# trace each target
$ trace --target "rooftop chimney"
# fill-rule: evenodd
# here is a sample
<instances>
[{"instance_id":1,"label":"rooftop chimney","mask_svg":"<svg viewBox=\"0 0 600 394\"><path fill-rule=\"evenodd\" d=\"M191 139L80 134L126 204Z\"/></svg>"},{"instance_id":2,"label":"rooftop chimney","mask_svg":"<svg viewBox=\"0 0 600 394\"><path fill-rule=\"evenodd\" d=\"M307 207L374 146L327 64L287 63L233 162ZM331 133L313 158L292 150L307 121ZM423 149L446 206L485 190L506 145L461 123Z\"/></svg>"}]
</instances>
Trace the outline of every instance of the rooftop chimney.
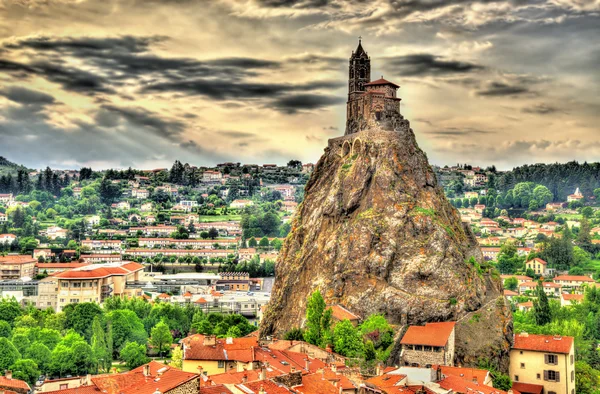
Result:
<instances>
[{"instance_id":1,"label":"rooftop chimney","mask_svg":"<svg viewBox=\"0 0 600 394\"><path fill-rule=\"evenodd\" d=\"M334 363L331 364L331 369L333 372L337 372L337 365Z\"/></svg>"},{"instance_id":2,"label":"rooftop chimney","mask_svg":"<svg viewBox=\"0 0 600 394\"><path fill-rule=\"evenodd\" d=\"M266 393L262 384L261 385L259 390L259 394L266 394Z\"/></svg>"},{"instance_id":3,"label":"rooftop chimney","mask_svg":"<svg viewBox=\"0 0 600 394\"><path fill-rule=\"evenodd\" d=\"M379 376L383 374L382 366L381 363L378 363L376 367L376 375Z\"/></svg>"},{"instance_id":4,"label":"rooftop chimney","mask_svg":"<svg viewBox=\"0 0 600 394\"><path fill-rule=\"evenodd\" d=\"M5 373L5 378L10 380L11 378L12 380L12 370L6 370Z\"/></svg>"},{"instance_id":5,"label":"rooftop chimney","mask_svg":"<svg viewBox=\"0 0 600 394\"><path fill-rule=\"evenodd\" d=\"M203 345L206 346L215 346L216 344L216 337L212 335L206 335L205 337L204 335Z\"/></svg>"},{"instance_id":6,"label":"rooftop chimney","mask_svg":"<svg viewBox=\"0 0 600 394\"><path fill-rule=\"evenodd\" d=\"M143 366L143 375L146 376L150 376L150 367L149 363Z\"/></svg>"},{"instance_id":7,"label":"rooftop chimney","mask_svg":"<svg viewBox=\"0 0 600 394\"><path fill-rule=\"evenodd\" d=\"M263 368L261 368L259 376L259 380L265 380L266 378L266 370L263 366Z\"/></svg>"},{"instance_id":8,"label":"rooftop chimney","mask_svg":"<svg viewBox=\"0 0 600 394\"><path fill-rule=\"evenodd\" d=\"M91 376L92 376L91 374L87 374L86 377L86 385L90 385L92 383L91 380Z\"/></svg>"},{"instance_id":9,"label":"rooftop chimney","mask_svg":"<svg viewBox=\"0 0 600 394\"><path fill-rule=\"evenodd\" d=\"M242 383L246 383L248 381L248 377L246 373L244 373L242 377Z\"/></svg>"},{"instance_id":10,"label":"rooftop chimney","mask_svg":"<svg viewBox=\"0 0 600 394\"><path fill-rule=\"evenodd\" d=\"M310 371L310 362L308 358L306 358L305 361L305 369L308 371Z\"/></svg>"}]
</instances>

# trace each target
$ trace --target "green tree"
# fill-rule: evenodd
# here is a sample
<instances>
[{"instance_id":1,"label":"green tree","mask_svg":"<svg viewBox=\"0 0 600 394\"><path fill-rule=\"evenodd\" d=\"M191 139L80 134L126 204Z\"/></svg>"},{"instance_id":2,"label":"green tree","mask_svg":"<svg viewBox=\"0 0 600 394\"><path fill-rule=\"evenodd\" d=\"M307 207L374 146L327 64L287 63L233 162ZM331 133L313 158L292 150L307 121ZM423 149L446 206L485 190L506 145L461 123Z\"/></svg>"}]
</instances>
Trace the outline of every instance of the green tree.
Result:
<instances>
[{"instance_id":1,"label":"green tree","mask_svg":"<svg viewBox=\"0 0 600 394\"><path fill-rule=\"evenodd\" d=\"M334 350L338 353L347 357L356 357L362 354L364 347L360 333L349 320L345 319L335 325L333 332L333 336Z\"/></svg>"},{"instance_id":2,"label":"green tree","mask_svg":"<svg viewBox=\"0 0 600 394\"><path fill-rule=\"evenodd\" d=\"M267 237L263 237L259 242L259 247L262 248L268 248L270 244L268 239Z\"/></svg>"},{"instance_id":3,"label":"green tree","mask_svg":"<svg viewBox=\"0 0 600 394\"><path fill-rule=\"evenodd\" d=\"M372 341L368 340L365 344L364 349L364 357L366 361L371 361L376 359L377 354L374 345Z\"/></svg>"},{"instance_id":4,"label":"green tree","mask_svg":"<svg viewBox=\"0 0 600 394\"><path fill-rule=\"evenodd\" d=\"M532 313L535 321L538 326L542 326L551 322L552 317L550 308L547 296L545 292L541 283L538 283L538 286L536 288L536 294L537 298L533 302L533 306Z\"/></svg>"},{"instance_id":5,"label":"green tree","mask_svg":"<svg viewBox=\"0 0 600 394\"><path fill-rule=\"evenodd\" d=\"M576 392L580 394L597 394L600 386L600 371L594 369L588 364L583 361L578 361L575 363L576 383Z\"/></svg>"},{"instance_id":6,"label":"green tree","mask_svg":"<svg viewBox=\"0 0 600 394\"><path fill-rule=\"evenodd\" d=\"M8 322L12 326L13 326L16 318L22 314L22 311L19 304L14 297L10 298L0 298L0 319Z\"/></svg>"},{"instance_id":7,"label":"green tree","mask_svg":"<svg viewBox=\"0 0 600 394\"><path fill-rule=\"evenodd\" d=\"M0 338L0 371L6 370L18 360L21 356L16 347L6 338Z\"/></svg>"},{"instance_id":8,"label":"green tree","mask_svg":"<svg viewBox=\"0 0 600 394\"><path fill-rule=\"evenodd\" d=\"M173 349L171 357L171 361L169 364L169 366L180 369L182 369L183 352L181 348L181 347L178 346Z\"/></svg>"},{"instance_id":9,"label":"green tree","mask_svg":"<svg viewBox=\"0 0 600 394\"><path fill-rule=\"evenodd\" d=\"M163 348L167 349L173 341L173 338L168 325L162 320L154 326L151 331L151 336L150 343L156 348L158 348L159 355L162 354Z\"/></svg>"},{"instance_id":10,"label":"green tree","mask_svg":"<svg viewBox=\"0 0 600 394\"><path fill-rule=\"evenodd\" d=\"M518 279L517 281L516 277L509 277L511 278L507 278L504 282L504 288L510 290L514 291L517 289L518 285Z\"/></svg>"},{"instance_id":11,"label":"green tree","mask_svg":"<svg viewBox=\"0 0 600 394\"><path fill-rule=\"evenodd\" d=\"M211 227L208 232L208 238L213 239L213 240L217 238L219 234L217 229L213 227Z\"/></svg>"},{"instance_id":12,"label":"green tree","mask_svg":"<svg viewBox=\"0 0 600 394\"><path fill-rule=\"evenodd\" d=\"M309 298L307 305L306 316L306 329L304 333L304 338L306 342L320 346L325 346L330 339L331 335L330 331L331 321L331 314L332 312L330 308L326 310L326 304L319 290L315 290Z\"/></svg>"},{"instance_id":13,"label":"green tree","mask_svg":"<svg viewBox=\"0 0 600 394\"><path fill-rule=\"evenodd\" d=\"M51 360L51 352L49 348L43 343L39 341L35 341L31 345L24 356L27 359L35 360L40 371L45 374L49 371L50 364Z\"/></svg>"},{"instance_id":14,"label":"green tree","mask_svg":"<svg viewBox=\"0 0 600 394\"><path fill-rule=\"evenodd\" d=\"M112 333L113 349L113 353L118 353L127 342L136 342L140 344L145 344L147 341L147 333L141 320L134 311L128 310L113 310L106 315L107 326L109 326Z\"/></svg>"},{"instance_id":15,"label":"green tree","mask_svg":"<svg viewBox=\"0 0 600 394\"><path fill-rule=\"evenodd\" d=\"M12 337L11 336L12 329L11 326L7 321L1 320L0 321L0 337L8 338Z\"/></svg>"},{"instance_id":16,"label":"green tree","mask_svg":"<svg viewBox=\"0 0 600 394\"><path fill-rule=\"evenodd\" d=\"M138 367L150 361L146 355L146 346L135 342L127 342L124 346L120 353L120 357L126 364L129 369L133 369Z\"/></svg>"},{"instance_id":17,"label":"green tree","mask_svg":"<svg viewBox=\"0 0 600 394\"><path fill-rule=\"evenodd\" d=\"M10 366L10 368L13 372L13 377L17 379L23 380L27 382L31 385L35 383L37 379L40 374L40 370L37 364L34 360L30 359L20 359Z\"/></svg>"},{"instance_id":18,"label":"green tree","mask_svg":"<svg viewBox=\"0 0 600 394\"><path fill-rule=\"evenodd\" d=\"M299 340L303 340L304 338L304 332L305 331L300 328L296 327L291 329L285 333L284 338L286 340L293 340L291 341Z\"/></svg>"},{"instance_id":19,"label":"green tree","mask_svg":"<svg viewBox=\"0 0 600 394\"><path fill-rule=\"evenodd\" d=\"M578 234L576 239L578 244L584 246L591 244L591 226L589 221L585 215L584 218L580 221L580 225ZM590 208L591 210L590 206L585 208Z\"/></svg>"},{"instance_id":20,"label":"green tree","mask_svg":"<svg viewBox=\"0 0 600 394\"><path fill-rule=\"evenodd\" d=\"M75 331L83 336L85 340L89 342L91 340L93 323L94 319L98 316L101 316L103 312L97 303L85 302L83 303L78 303L71 312L67 314L67 328L73 328Z\"/></svg>"},{"instance_id":21,"label":"green tree","mask_svg":"<svg viewBox=\"0 0 600 394\"><path fill-rule=\"evenodd\" d=\"M593 216L594 212L593 208L588 206L581 208L581 214L582 214L584 218L589 218Z\"/></svg>"},{"instance_id":22,"label":"green tree","mask_svg":"<svg viewBox=\"0 0 600 394\"><path fill-rule=\"evenodd\" d=\"M112 349L109 348L106 338L106 334L103 328L100 320L100 316L96 316L93 321L92 326L92 336L91 340L92 350L95 358L98 362L98 366L103 368L105 371L109 371L112 361Z\"/></svg>"},{"instance_id":23,"label":"green tree","mask_svg":"<svg viewBox=\"0 0 600 394\"><path fill-rule=\"evenodd\" d=\"M251 248L256 248L258 245L258 243L254 237L251 237L248 241L248 246Z\"/></svg>"}]
</instances>

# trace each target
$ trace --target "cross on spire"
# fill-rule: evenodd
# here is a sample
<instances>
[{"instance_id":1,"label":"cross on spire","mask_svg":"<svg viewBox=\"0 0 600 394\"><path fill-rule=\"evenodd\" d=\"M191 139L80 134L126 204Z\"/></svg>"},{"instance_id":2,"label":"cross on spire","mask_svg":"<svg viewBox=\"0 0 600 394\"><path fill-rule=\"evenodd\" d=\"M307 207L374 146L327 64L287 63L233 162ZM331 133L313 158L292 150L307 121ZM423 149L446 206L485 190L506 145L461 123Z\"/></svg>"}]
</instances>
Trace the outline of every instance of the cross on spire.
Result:
<instances>
[{"instance_id":1,"label":"cross on spire","mask_svg":"<svg viewBox=\"0 0 600 394\"><path fill-rule=\"evenodd\" d=\"M362 36L359 36L358 38L359 40L359 44L361 42L362 38Z\"/></svg>"}]
</instances>

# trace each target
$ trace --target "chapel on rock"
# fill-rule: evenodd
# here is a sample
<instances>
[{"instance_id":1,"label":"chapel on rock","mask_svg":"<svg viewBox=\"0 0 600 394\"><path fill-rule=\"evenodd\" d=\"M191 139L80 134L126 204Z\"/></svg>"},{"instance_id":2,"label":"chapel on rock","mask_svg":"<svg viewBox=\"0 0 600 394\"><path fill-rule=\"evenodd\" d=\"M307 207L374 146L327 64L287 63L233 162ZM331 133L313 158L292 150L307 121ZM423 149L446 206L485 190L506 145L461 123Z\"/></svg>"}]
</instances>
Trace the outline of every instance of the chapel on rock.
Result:
<instances>
[{"instance_id":1,"label":"chapel on rock","mask_svg":"<svg viewBox=\"0 0 600 394\"><path fill-rule=\"evenodd\" d=\"M345 135L353 134L372 127L380 127L386 129L394 129L403 118L400 112L400 103L401 99L397 97L397 89L401 86L386 80L382 77L375 81L371 81L371 73L370 58L363 48L359 38L358 48L352 54L349 61L349 76L347 110L347 121Z\"/></svg>"}]
</instances>

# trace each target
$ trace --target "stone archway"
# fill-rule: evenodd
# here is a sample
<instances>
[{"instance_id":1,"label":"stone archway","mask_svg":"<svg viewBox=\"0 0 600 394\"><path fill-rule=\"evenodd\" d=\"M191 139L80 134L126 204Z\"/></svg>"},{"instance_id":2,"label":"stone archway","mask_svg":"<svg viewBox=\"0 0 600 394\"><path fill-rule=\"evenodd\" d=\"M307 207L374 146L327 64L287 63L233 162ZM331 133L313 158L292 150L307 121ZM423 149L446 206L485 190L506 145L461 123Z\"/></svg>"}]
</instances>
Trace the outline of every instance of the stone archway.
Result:
<instances>
[{"instance_id":1,"label":"stone archway","mask_svg":"<svg viewBox=\"0 0 600 394\"><path fill-rule=\"evenodd\" d=\"M361 153L361 151L363 148L363 144L360 138L356 138L358 139L355 139L352 145L352 155L356 155Z\"/></svg>"},{"instance_id":2,"label":"stone archway","mask_svg":"<svg viewBox=\"0 0 600 394\"><path fill-rule=\"evenodd\" d=\"M350 153L351 149L351 146L349 142L345 140L342 146L342 150L341 157L345 157L346 156Z\"/></svg>"}]
</instances>

